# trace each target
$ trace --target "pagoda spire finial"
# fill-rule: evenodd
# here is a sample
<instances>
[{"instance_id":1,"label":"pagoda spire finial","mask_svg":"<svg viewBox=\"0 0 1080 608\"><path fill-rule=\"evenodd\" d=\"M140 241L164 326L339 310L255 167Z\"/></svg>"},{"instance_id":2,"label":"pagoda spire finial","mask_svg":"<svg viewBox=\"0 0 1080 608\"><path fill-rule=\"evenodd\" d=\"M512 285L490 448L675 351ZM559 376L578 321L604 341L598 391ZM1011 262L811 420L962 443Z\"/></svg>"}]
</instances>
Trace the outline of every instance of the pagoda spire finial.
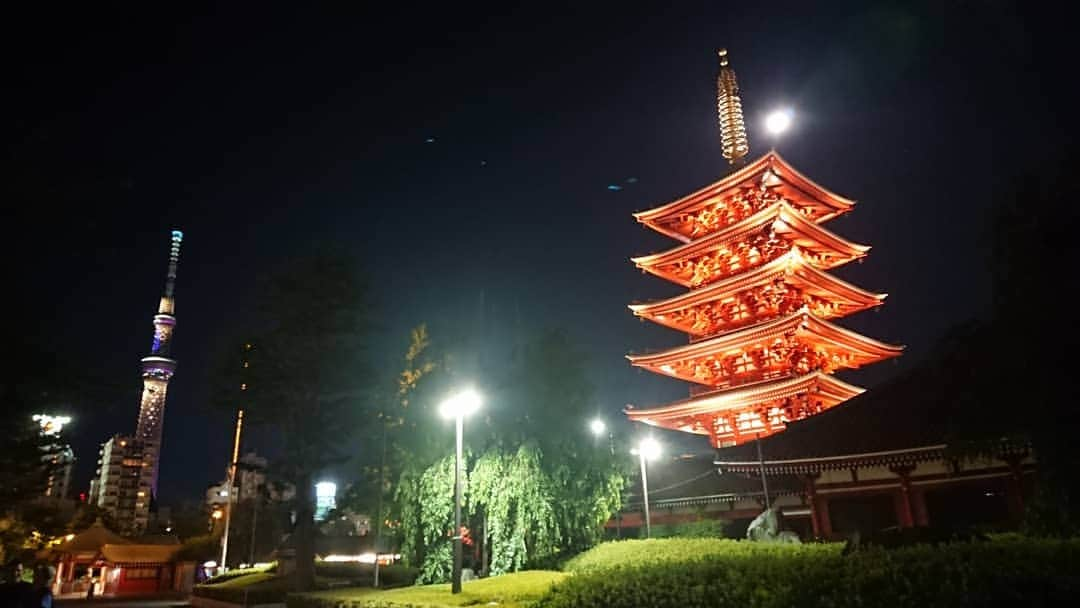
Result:
<instances>
[{"instance_id":1,"label":"pagoda spire finial","mask_svg":"<svg viewBox=\"0 0 1080 608\"><path fill-rule=\"evenodd\" d=\"M718 52L720 63L720 69L717 81L717 105L723 156L734 167L743 165L749 152L749 145L744 122L735 71L730 67L727 55L727 49L721 48Z\"/></svg>"}]
</instances>

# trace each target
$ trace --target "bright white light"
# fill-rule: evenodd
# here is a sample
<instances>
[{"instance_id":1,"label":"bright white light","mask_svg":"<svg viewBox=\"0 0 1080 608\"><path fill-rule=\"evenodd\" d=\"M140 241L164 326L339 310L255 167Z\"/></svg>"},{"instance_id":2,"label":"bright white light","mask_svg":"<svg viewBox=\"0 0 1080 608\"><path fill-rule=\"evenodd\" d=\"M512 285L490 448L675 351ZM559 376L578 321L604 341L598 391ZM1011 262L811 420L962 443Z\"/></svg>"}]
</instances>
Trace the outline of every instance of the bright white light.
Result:
<instances>
[{"instance_id":1,"label":"bright white light","mask_svg":"<svg viewBox=\"0 0 1080 608\"><path fill-rule=\"evenodd\" d=\"M315 484L316 493L316 497L319 498L336 497L336 483L329 481L323 481Z\"/></svg>"},{"instance_id":2,"label":"bright white light","mask_svg":"<svg viewBox=\"0 0 1080 608\"><path fill-rule=\"evenodd\" d=\"M46 414L37 414L32 416L32 419L40 424L42 434L48 436L54 436L60 433L65 425L71 422L71 417L67 416L54 416Z\"/></svg>"},{"instance_id":3,"label":"bright white light","mask_svg":"<svg viewBox=\"0 0 1080 608\"><path fill-rule=\"evenodd\" d=\"M606 426L602 419L596 418L591 421L589 426L590 430L594 435L599 436L603 434L606 429Z\"/></svg>"},{"instance_id":4,"label":"bright white light","mask_svg":"<svg viewBox=\"0 0 1080 608\"><path fill-rule=\"evenodd\" d=\"M768 132L773 135L779 135L788 129L792 123L794 114L791 109L782 109L771 112L766 118L765 125Z\"/></svg>"},{"instance_id":5,"label":"bright white light","mask_svg":"<svg viewBox=\"0 0 1080 608\"><path fill-rule=\"evenodd\" d=\"M478 410L482 403L482 399L479 393L473 389L469 388L462 391L454 395L443 401L439 408L441 416L448 419L467 416Z\"/></svg>"},{"instance_id":6,"label":"bright white light","mask_svg":"<svg viewBox=\"0 0 1080 608\"><path fill-rule=\"evenodd\" d=\"M638 447L631 451L632 453L642 455L648 461L654 460L661 455L662 449L659 443L653 437L648 437L643 439L639 442Z\"/></svg>"},{"instance_id":7,"label":"bright white light","mask_svg":"<svg viewBox=\"0 0 1080 608\"><path fill-rule=\"evenodd\" d=\"M206 568L216 568L218 564L217 563L216 561L210 560L212 561L207 561L203 563L203 567Z\"/></svg>"}]
</instances>

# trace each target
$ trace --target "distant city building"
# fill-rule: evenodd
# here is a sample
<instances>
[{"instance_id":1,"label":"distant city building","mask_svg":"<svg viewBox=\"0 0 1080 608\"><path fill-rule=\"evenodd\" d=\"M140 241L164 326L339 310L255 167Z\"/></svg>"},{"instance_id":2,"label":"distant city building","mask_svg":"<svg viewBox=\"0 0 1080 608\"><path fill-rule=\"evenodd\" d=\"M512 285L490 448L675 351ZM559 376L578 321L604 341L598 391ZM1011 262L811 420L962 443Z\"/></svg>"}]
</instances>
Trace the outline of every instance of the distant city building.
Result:
<instances>
[{"instance_id":1,"label":"distant city building","mask_svg":"<svg viewBox=\"0 0 1080 608\"><path fill-rule=\"evenodd\" d=\"M183 234L179 231L172 231L166 286L153 322L155 329L150 355L142 359L143 389L135 435L115 435L102 445L97 476L90 489L90 502L98 505L112 514L121 533L130 535L141 534L148 526L150 504L157 491L165 403L168 384L175 370L176 362L170 355L173 332L176 323L174 293L179 256Z\"/></svg>"},{"instance_id":2,"label":"distant city building","mask_svg":"<svg viewBox=\"0 0 1080 608\"><path fill-rule=\"evenodd\" d=\"M62 427L70 422L72 418L65 416L56 416L45 414L38 414L31 417L34 421L39 423L42 436L50 438L55 441L49 454L42 458L47 463L49 474L44 495L51 498L62 499L67 498L70 487L71 475L75 459L73 451L69 444L59 444Z\"/></svg>"},{"instance_id":3,"label":"distant city building","mask_svg":"<svg viewBox=\"0 0 1080 608\"><path fill-rule=\"evenodd\" d=\"M100 457L96 483L91 482L90 501L112 515L121 534L130 535L142 534L149 522L149 510L152 493L153 472L156 467L157 450L145 443L124 435L116 435L104 443L99 453Z\"/></svg>"},{"instance_id":4,"label":"distant city building","mask_svg":"<svg viewBox=\"0 0 1080 608\"><path fill-rule=\"evenodd\" d=\"M323 481L315 484L316 495L315 512L314 516L316 521L325 521L329 512L336 508L336 501L337 485L333 482L327 481Z\"/></svg>"}]
</instances>

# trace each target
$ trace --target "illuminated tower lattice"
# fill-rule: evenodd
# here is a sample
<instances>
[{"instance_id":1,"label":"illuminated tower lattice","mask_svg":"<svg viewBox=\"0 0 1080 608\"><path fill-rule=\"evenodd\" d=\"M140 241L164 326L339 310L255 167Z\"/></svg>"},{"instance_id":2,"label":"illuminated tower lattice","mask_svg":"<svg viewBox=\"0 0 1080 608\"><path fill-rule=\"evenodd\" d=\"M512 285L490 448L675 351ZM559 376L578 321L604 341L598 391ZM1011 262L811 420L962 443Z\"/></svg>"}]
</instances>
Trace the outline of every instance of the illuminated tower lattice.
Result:
<instances>
[{"instance_id":1,"label":"illuminated tower lattice","mask_svg":"<svg viewBox=\"0 0 1080 608\"><path fill-rule=\"evenodd\" d=\"M649 409L627 408L628 418L652 425L708 436L714 448L735 444L783 430L787 423L821 412L864 391L831 375L837 370L854 368L901 354L902 347L885 344L836 325L831 321L881 304L886 295L869 292L830 275L829 270L865 256L870 247L851 242L821 227L823 223L851 210L855 203L814 184L773 151L748 164L743 158L749 150L735 75L722 50L718 100L723 155L733 168L723 179L674 202L635 214L637 221L682 243L666 252L632 258L638 268L690 289L674 298L629 306L636 316L687 333L690 343L658 352L627 356L632 365L693 383L689 399Z\"/></svg>"},{"instance_id":2,"label":"illuminated tower lattice","mask_svg":"<svg viewBox=\"0 0 1080 608\"><path fill-rule=\"evenodd\" d=\"M154 336L150 355L142 359L143 392L141 398L139 416L134 439L146 445L146 456L153 456L149 464L152 470L151 492L156 496L159 466L159 458L163 427L166 398L168 383L175 370L176 362L170 355L173 332L176 323L174 295L175 283L183 234L179 231L172 231L171 245L165 290L159 304L158 313L154 317Z\"/></svg>"}]
</instances>

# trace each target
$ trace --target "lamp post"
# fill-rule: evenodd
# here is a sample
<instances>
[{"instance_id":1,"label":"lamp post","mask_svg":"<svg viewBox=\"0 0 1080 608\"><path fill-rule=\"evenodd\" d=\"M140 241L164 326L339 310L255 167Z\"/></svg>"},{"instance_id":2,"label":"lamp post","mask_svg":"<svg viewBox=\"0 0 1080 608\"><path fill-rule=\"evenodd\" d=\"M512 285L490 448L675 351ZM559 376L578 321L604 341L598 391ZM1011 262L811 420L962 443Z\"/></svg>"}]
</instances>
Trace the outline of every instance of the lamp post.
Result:
<instances>
[{"instance_id":1,"label":"lamp post","mask_svg":"<svg viewBox=\"0 0 1080 608\"><path fill-rule=\"evenodd\" d=\"M645 524L646 526L646 538L651 538L651 526L649 506L647 475L647 470L646 461L653 460L661 454L661 446L653 437L648 437L641 440L637 447L630 452L639 456L642 484Z\"/></svg>"},{"instance_id":2,"label":"lamp post","mask_svg":"<svg viewBox=\"0 0 1080 608\"><path fill-rule=\"evenodd\" d=\"M461 513L462 493L461 479L462 475L462 463L463 423L464 417L476 411L481 406L481 396L474 389L466 389L450 397L440 405L440 414L445 418L455 418L456 434L456 443L454 485L455 499L454 503L455 509L454 517L455 525L453 539L453 549L452 594L461 593L462 549Z\"/></svg>"}]
</instances>

